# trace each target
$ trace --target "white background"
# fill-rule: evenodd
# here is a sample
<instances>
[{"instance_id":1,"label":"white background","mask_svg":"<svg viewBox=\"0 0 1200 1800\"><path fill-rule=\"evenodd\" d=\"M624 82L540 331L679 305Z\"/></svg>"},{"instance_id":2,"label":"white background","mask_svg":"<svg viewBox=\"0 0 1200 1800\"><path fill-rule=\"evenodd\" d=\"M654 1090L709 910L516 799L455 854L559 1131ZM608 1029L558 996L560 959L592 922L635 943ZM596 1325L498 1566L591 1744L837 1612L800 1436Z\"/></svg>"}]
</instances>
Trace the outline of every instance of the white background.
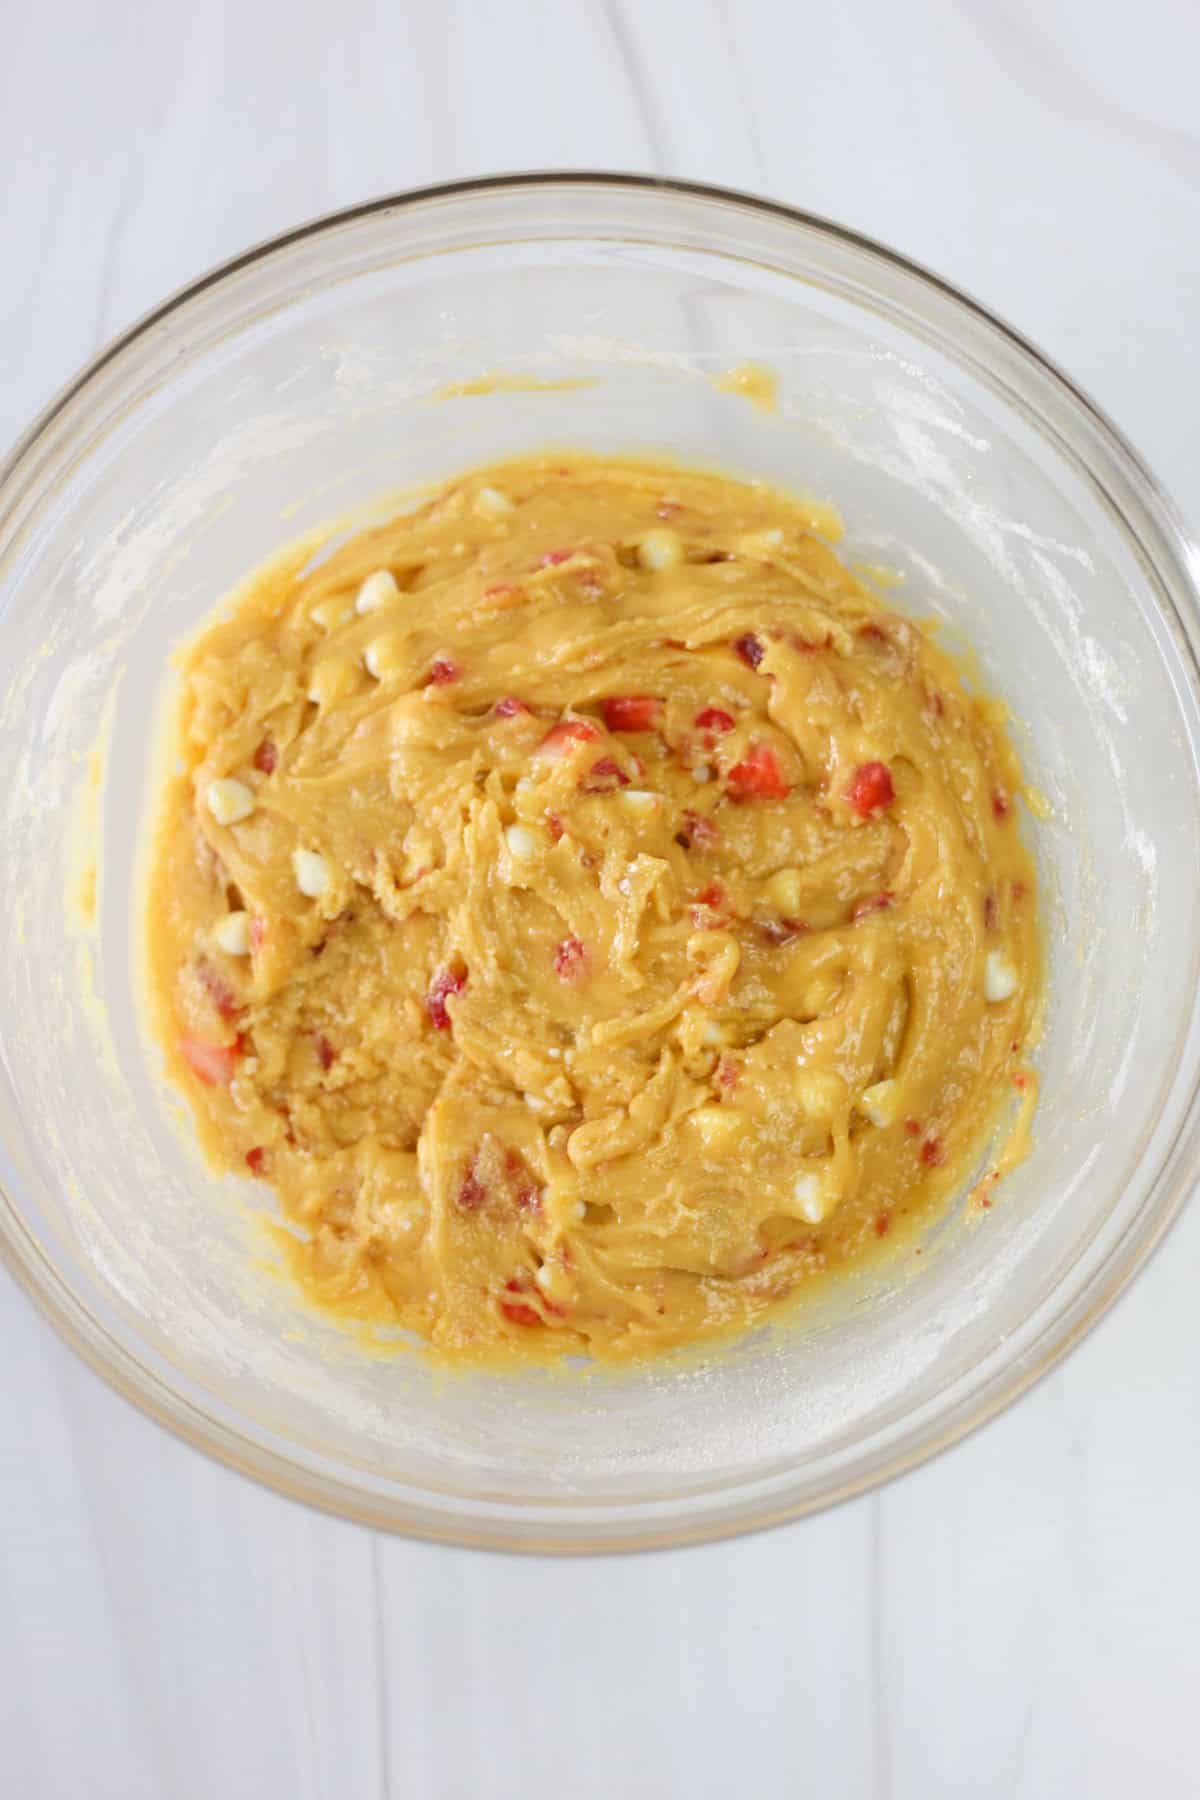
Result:
<instances>
[{"instance_id":1,"label":"white background","mask_svg":"<svg viewBox=\"0 0 1200 1800\"><path fill-rule=\"evenodd\" d=\"M412 1546L307 1513L208 1463L140 1418L63 1350L6 1277L0 1276L0 1792L6 1800L459 1800L809 1795L878 1800L1195 1796L1199 1792L1200 1436L1196 1356L1200 1210L1194 1206L1133 1291L1066 1367L966 1445L889 1489L821 1518L731 1545L620 1560L547 1563ZM961 284L1037 340L1110 410L1200 524L1200 219L1200 7L1173 0L543 0L157 0L8 0L0 17L0 436L8 440L102 342L205 267L314 214L389 190L499 169L542 166L653 169L762 191L874 233Z\"/></svg>"}]
</instances>

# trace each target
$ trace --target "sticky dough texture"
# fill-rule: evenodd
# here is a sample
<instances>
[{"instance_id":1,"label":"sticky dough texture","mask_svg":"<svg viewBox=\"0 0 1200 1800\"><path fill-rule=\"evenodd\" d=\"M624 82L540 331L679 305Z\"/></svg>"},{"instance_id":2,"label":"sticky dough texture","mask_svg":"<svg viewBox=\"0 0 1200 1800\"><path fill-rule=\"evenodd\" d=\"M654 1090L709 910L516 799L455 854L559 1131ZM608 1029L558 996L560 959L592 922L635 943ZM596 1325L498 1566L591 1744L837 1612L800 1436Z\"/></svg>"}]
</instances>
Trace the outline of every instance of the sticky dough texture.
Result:
<instances>
[{"instance_id":1,"label":"sticky dough texture","mask_svg":"<svg viewBox=\"0 0 1200 1800\"><path fill-rule=\"evenodd\" d=\"M156 838L148 920L156 1022L213 1160L270 1181L300 1234L291 1260L310 1295L348 1314L408 1326L453 1355L640 1354L743 1325L937 1205L979 1154L1013 1078L1038 997L1033 871L1014 818L1021 779L997 704L971 693L927 631L886 608L837 559L829 518L781 494L708 474L584 458L516 462L471 474L385 526L359 533L307 572L310 547L275 561L185 655L179 729L184 773L168 783Z\"/></svg>"}]
</instances>

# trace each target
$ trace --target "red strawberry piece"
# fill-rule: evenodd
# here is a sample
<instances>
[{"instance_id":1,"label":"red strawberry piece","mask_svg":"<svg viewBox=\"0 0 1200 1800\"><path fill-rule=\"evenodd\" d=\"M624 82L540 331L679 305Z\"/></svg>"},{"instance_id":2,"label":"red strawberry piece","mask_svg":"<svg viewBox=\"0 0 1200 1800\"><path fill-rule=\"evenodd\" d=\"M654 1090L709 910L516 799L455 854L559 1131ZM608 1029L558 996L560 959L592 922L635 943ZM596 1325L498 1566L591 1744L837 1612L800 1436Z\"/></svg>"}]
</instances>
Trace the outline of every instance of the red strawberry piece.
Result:
<instances>
[{"instance_id":1,"label":"red strawberry piece","mask_svg":"<svg viewBox=\"0 0 1200 1800\"><path fill-rule=\"evenodd\" d=\"M876 1218L874 1227L876 1235L881 1238L887 1235L891 1225L890 1215L885 1212L881 1212Z\"/></svg>"},{"instance_id":2,"label":"red strawberry piece","mask_svg":"<svg viewBox=\"0 0 1200 1800\"><path fill-rule=\"evenodd\" d=\"M787 917L776 920L761 921L759 925L760 934L766 943L774 947L784 946L811 929L804 921Z\"/></svg>"},{"instance_id":3,"label":"red strawberry piece","mask_svg":"<svg viewBox=\"0 0 1200 1800\"><path fill-rule=\"evenodd\" d=\"M564 826L558 813L548 809L545 815L547 828L553 842L558 842L564 834Z\"/></svg>"},{"instance_id":4,"label":"red strawberry piece","mask_svg":"<svg viewBox=\"0 0 1200 1800\"><path fill-rule=\"evenodd\" d=\"M273 773L277 765L278 757L277 749L273 741L269 739L264 739L257 748L253 760L253 764L255 768L266 775Z\"/></svg>"},{"instance_id":5,"label":"red strawberry piece","mask_svg":"<svg viewBox=\"0 0 1200 1800\"><path fill-rule=\"evenodd\" d=\"M576 986L586 979L588 972L588 957L585 945L578 937L570 936L557 946L554 956L554 970L561 980Z\"/></svg>"},{"instance_id":6,"label":"red strawberry piece","mask_svg":"<svg viewBox=\"0 0 1200 1800\"><path fill-rule=\"evenodd\" d=\"M617 788L630 785L630 778L620 767L613 757L601 757L591 768L586 776L581 779L580 784L581 789L586 792L611 792Z\"/></svg>"},{"instance_id":7,"label":"red strawberry piece","mask_svg":"<svg viewBox=\"0 0 1200 1800\"><path fill-rule=\"evenodd\" d=\"M504 1292L499 1299L499 1307L504 1316L514 1324L526 1327L535 1327L544 1323L536 1310L518 1298L510 1298L522 1294L525 1290L521 1281L515 1278L506 1282Z\"/></svg>"},{"instance_id":8,"label":"red strawberry piece","mask_svg":"<svg viewBox=\"0 0 1200 1800\"><path fill-rule=\"evenodd\" d=\"M1001 786L996 786L993 791L991 801L994 816L999 821L1003 821L1009 815L1011 803L1006 790Z\"/></svg>"},{"instance_id":9,"label":"red strawberry piece","mask_svg":"<svg viewBox=\"0 0 1200 1800\"><path fill-rule=\"evenodd\" d=\"M209 1086L228 1086L232 1080L238 1060L242 1052L240 1040L232 1045L222 1045L185 1033L179 1040L180 1053L198 1079Z\"/></svg>"},{"instance_id":10,"label":"red strawberry piece","mask_svg":"<svg viewBox=\"0 0 1200 1800\"><path fill-rule=\"evenodd\" d=\"M586 719L566 718L553 725L535 748L534 755L544 759L560 759L570 754L578 744L596 740L601 735L598 726Z\"/></svg>"},{"instance_id":11,"label":"red strawberry piece","mask_svg":"<svg viewBox=\"0 0 1200 1800\"><path fill-rule=\"evenodd\" d=\"M873 913L890 909L893 904L893 895L888 891L882 891L857 903L853 909L852 918L856 921Z\"/></svg>"},{"instance_id":12,"label":"red strawberry piece","mask_svg":"<svg viewBox=\"0 0 1200 1800\"><path fill-rule=\"evenodd\" d=\"M889 642L888 635L884 628L877 621L869 621L859 627L857 633L858 637L864 639L875 642Z\"/></svg>"},{"instance_id":13,"label":"red strawberry piece","mask_svg":"<svg viewBox=\"0 0 1200 1800\"><path fill-rule=\"evenodd\" d=\"M904 1128L907 1134L912 1137L920 1136L921 1130L920 1122L915 1119L909 1118L904 1121Z\"/></svg>"},{"instance_id":14,"label":"red strawberry piece","mask_svg":"<svg viewBox=\"0 0 1200 1800\"><path fill-rule=\"evenodd\" d=\"M516 584L509 582L497 582L484 589L484 599L497 599L517 594L520 590Z\"/></svg>"},{"instance_id":15,"label":"red strawberry piece","mask_svg":"<svg viewBox=\"0 0 1200 1800\"><path fill-rule=\"evenodd\" d=\"M696 716L694 723L696 728L711 737L729 732L734 729L735 719L730 713L721 708L713 706L702 709Z\"/></svg>"},{"instance_id":16,"label":"red strawberry piece","mask_svg":"<svg viewBox=\"0 0 1200 1800\"><path fill-rule=\"evenodd\" d=\"M570 559L576 553L570 548L559 548L544 553L540 559L539 566L544 567L551 567L560 565Z\"/></svg>"},{"instance_id":17,"label":"red strawberry piece","mask_svg":"<svg viewBox=\"0 0 1200 1800\"><path fill-rule=\"evenodd\" d=\"M336 1053L328 1039L323 1034L318 1036L316 1043L316 1052L318 1061L322 1070L327 1072L332 1066L336 1058Z\"/></svg>"},{"instance_id":18,"label":"red strawberry piece","mask_svg":"<svg viewBox=\"0 0 1200 1800\"><path fill-rule=\"evenodd\" d=\"M514 696L506 696L497 701L493 709L495 715L504 718L531 714L532 710L526 702Z\"/></svg>"},{"instance_id":19,"label":"red strawberry piece","mask_svg":"<svg viewBox=\"0 0 1200 1800\"><path fill-rule=\"evenodd\" d=\"M452 1021L446 1003L448 997L462 991L467 982L467 975L465 971L448 968L439 972L432 984L425 1002L428 1015L435 1029L444 1031L451 1029Z\"/></svg>"},{"instance_id":20,"label":"red strawberry piece","mask_svg":"<svg viewBox=\"0 0 1200 1800\"><path fill-rule=\"evenodd\" d=\"M921 1145L920 1154L921 1162L930 1167L937 1167L945 1161L946 1152L941 1139L935 1136L929 1136Z\"/></svg>"},{"instance_id":21,"label":"red strawberry piece","mask_svg":"<svg viewBox=\"0 0 1200 1800\"><path fill-rule=\"evenodd\" d=\"M226 1020L234 1018L243 1010L229 984L215 967L206 961L200 961L196 967L201 984L219 1016Z\"/></svg>"},{"instance_id":22,"label":"red strawberry piece","mask_svg":"<svg viewBox=\"0 0 1200 1800\"><path fill-rule=\"evenodd\" d=\"M458 664L448 657L442 657L434 660L430 666L429 675L429 681L431 685L438 686L448 685L458 680L461 674L461 670Z\"/></svg>"},{"instance_id":23,"label":"red strawberry piece","mask_svg":"<svg viewBox=\"0 0 1200 1800\"><path fill-rule=\"evenodd\" d=\"M985 896L983 910L984 923L986 931L993 931L998 927L999 909L997 899L994 893L990 892Z\"/></svg>"},{"instance_id":24,"label":"red strawberry piece","mask_svg":"<svg viewBox=\"0 0 1200 1800\"><path fill-rule=\"evenodd\" d=\"M686 836L697 845L706 846L715 845L720 839L720 830L711 819L690 809L685 809L683 816Z\"/></svg>"},{"instance_id":25,"label":"red strawberry piece","mask_svg":"<svg viewBox=\"0 0 1200 1800\"><path fill-rule=\"evenodd\" d=\"M245 1162L253 1175L260 1177L264 1176L266 1161L266 1150L261 1147L253 1147L245 1154Z\"/></svg>"},{"instance_id":26,"label":"red strawberry piece","mask_svg":"<svg viewBox=\"0 0 1200 1800\"><path fill-rule=\"evenodd\" d=\"M653 696L631 695L610 697L601 702L605 723L609 730L615 732L644 732L652 729L661 712L661 701Z\"/></svg>"},{"instance_id":27,"label":"red strawberry piece","mask_svg":"<svg viewBox=\"0 0 1200 1800\"><path fill-rule=\"evenodd\" d=\"M770 745L755 745L748 749L744 758L730 769L727 776L727 787L735 799L763 798L768 799L783 799L790 793L790 786L786 778L777 752Z\"/></svg>"},{"instance_id":28,"label":"red strawberry piece","mask_svg":"<svg viewBox=\"0 0 1200 1800\"><path fill-rule=\"evenodd\" d=\"M863 764L856 769L846 790L846 798L852 809L864 817L877 816L893 804L895 793L892 777L888 766L878 761Z\"/></svg>"},{"instance_id":29,"label":"red strawberry piece","mask_svg":"<svg viewBox=\"0 0 1200 1800\"><path fill-rule=\"evenodd\" d=\"M734 641L733 647L738 656L752 669L757 670L765 656L765 647L759 639L752 634L745 634Z\"/></svg>"},{"instance_id":30,"label":"red strawberry piece","mask_svg":"<svg viewBox=\"0 0 1200 1800\"><path fill-rule=\"evenodd\" d=\"M464 1211L476 1211L483 1205L487 1197L485 1188L477 1173L476 1165L473 1161L466 1170L457 1195L457 1204Z\"/></svg>"}]
</instances>

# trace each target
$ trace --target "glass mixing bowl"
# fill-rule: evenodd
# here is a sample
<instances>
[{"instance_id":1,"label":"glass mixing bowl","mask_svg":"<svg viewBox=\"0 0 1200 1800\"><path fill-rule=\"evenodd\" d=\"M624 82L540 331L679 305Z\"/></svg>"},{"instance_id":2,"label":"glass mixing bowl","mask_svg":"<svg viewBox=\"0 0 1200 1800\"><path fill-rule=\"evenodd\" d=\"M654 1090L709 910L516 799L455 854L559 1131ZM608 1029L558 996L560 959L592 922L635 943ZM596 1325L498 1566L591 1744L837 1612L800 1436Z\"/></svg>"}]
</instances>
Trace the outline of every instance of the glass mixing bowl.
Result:
<instances>
[{"instance_id":1,"label":"glass mixing bowl","mask_svg":"<svg viewBox=\"0 0 1200 1800\"><path fill-rule=\"evenodd\" d=\"M569 1550L679 1543L792 1517L867 1487L949 1443L1028 1386L1099 1316L1163 1232L1197 1174L1200 927L1196 547L1133 452L1069 381L981 309L894 254L819 220L734 194L622 177L529 177L471 183L382 201L307 227L238 259L172 300L100 356L36 423L0 475L0 792L5 848L0 874L0 1243L13 1270L66 1338L119 1390L193 1443L282 1490L375 1525L467 1543ZM984 1215L961 1206L911 1254L843 1283L784 1324L676 1363L623 1370L448 1376L414 1352L381 1357L296 1303L251 1215L264 1191L205 1170L143 1033L138 1008L138 853L154 785L153 720L170 652L233 583L279 545L357 503L495 456L556 444L703 458L837 501L851 561L890 564L906 577L895 600L970 638L990 686L1010 700L1028 770L1054 811L1034 833L1043 885L1049 1002L1034 1150ZM709 379L750 358L777 373L778 411L764 412ZM85 930L75 901L90 834L99 843L98 920ZM489 392L444 392L483 375L518 378ZM104 776L93 792L88 753L101 742Z\"/></svg>"}]
</instances>

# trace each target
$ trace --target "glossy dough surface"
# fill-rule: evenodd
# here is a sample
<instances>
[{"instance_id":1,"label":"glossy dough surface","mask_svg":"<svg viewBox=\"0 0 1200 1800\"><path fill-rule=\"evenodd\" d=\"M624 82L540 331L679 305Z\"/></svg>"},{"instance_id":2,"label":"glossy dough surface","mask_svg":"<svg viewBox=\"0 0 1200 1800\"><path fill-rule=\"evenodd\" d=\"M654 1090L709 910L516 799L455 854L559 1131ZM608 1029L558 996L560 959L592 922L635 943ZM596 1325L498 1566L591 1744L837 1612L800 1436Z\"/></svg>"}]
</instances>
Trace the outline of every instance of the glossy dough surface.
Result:
<instances>
[{"instance_id":1,"label":"glossy dough surface","mask_svg":"<svg viewBox=\"0 0 1200 1800\"><path fill-rule=\"evenodd\" d=\"M155 1021L212 1159L270 1182L297 1233L291 1258L310 1295L351 1315L405 1325L461 1359L586 1349L601 1355L639 1355L745 1324L934 1206L977 1160L1020 1071L1039 986L1033 873L1014 815L1021 780L997 704L967 691L951 658L850 574L832 549L829 517L767 488L689 471L581 457L514 462L465 476L413 510L314 559L311 543L271 564L185 654L178 773L168 784L154 848L148 921Z\"/></svg>"}]
</instances>

